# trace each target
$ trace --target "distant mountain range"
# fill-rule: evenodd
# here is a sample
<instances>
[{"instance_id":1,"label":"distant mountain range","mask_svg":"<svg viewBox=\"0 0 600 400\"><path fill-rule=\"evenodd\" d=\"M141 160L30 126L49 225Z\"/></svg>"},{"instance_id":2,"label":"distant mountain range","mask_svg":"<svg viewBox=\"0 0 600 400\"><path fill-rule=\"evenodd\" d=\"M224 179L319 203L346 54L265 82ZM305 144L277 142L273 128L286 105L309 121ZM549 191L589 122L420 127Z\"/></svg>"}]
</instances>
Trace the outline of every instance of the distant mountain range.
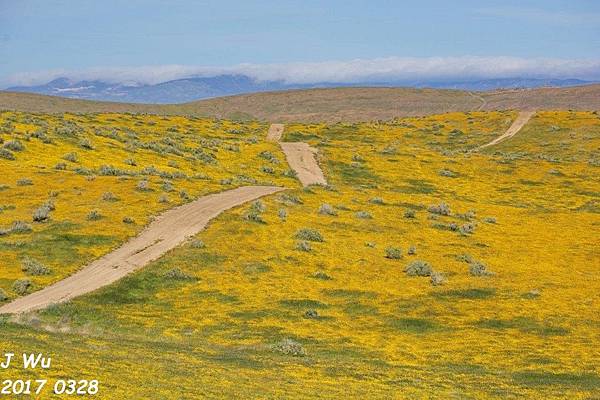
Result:
<instances>
[{"instance_id":1,"label":"distant mountain range","mask_svg":"<svg viewBox=\"0 0 600 400\"><path fill-rule=\"evenodd\" d=\"M345 87L399 87L457 89L478 91L500 89L576 86L589 84L594 82L572 79L547 79L513 78L479 80L458 82L438 81L411 82L407 81L343 83L323 82L311 84L288 84L282 81L258 81L244 75L220 75L213 77L194 77L169 81L157 84L117 83L109 83L98 80L85 81L74 81L67 78L59 78L43 85L9 87L7 91L34 93L80 99L137 103L151 103L158 104L181 103L210 98L249 93L297 89Z\"/></svg>"}]
</instances>

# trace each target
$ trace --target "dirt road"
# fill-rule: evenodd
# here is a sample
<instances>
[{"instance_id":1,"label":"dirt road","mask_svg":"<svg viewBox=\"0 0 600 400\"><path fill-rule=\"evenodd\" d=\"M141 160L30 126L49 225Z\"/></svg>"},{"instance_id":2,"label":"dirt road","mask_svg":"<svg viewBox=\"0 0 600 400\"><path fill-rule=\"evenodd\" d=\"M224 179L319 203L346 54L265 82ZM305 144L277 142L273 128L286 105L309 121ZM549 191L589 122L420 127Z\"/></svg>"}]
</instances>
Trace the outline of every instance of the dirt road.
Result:
<instances>
[{"instance_id":1,"label":"dirt road","mask_svg":"<svg viewBox=\"0 0 600 400\"><path fill-rule=\"evenodd\" d=\"M267 140L270 141L279 142L282 136L284 129L284 125L282 124L271 124L269 130L267 134Z\"/></svg>"},{"instance_id":2,"label":"dirt road","mask_svg":"<svg viewBox=\"0 0 600 400\"><path fill-rule=\"evenodd\" d=\"M479 147L481 149L494 145L500 142L512 137L521 130L524 125L528 122L535 113L535 111L524 111L519 113L519 114L515 120L506 132L500 136L490 142Z\"/></svg>"},{"instance_id":3,"label":"dirt road","mask_svg":"<svg viewBox=\"0 0 600 400\"><path fill-rule=\"evenodd\" d=\"M288 163L293 170L296 171L297 175L304 187L312 184L326 185L327 183L322 171L319 166L315 158L316 150L308 145L307 143L299 142L281 142L280 144L285 155Z\"/></svg>"},{"instance_id":4,"label":"dirt road","mask_svg":"<svg viewBox=\"0 0 600 400\"><path fill-rule=\"evenodd\" d=\"M283 190L283 188L270 186L247 186L203 197L197 200L170 210L161 215L148 226L144 231L121 247L88 265L73 275L52 285L0 307L0 313L19 313L44 308L51 304L66 301L114 282L155 260L193 235L204 229L209 221L224 211L248 201Z\"/></svg>"}]
</instances>

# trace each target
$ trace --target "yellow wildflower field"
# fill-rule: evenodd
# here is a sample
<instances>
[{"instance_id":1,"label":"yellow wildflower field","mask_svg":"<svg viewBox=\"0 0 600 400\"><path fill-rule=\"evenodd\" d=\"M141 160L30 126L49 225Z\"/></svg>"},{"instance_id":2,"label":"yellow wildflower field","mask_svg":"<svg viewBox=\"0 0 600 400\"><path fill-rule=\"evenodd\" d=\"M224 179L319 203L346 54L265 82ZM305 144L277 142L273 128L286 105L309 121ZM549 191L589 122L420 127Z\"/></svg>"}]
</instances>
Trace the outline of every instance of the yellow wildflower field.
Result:
<instances>
[{"instance_id":1,"label":"yellow wildflower field","mask_svg":"<svg viewBox=\"0 0 600 400\"><path fill-rule=\"evenodd\" d=\"M29 349L51 353L59 364L49 374L101 380L98 398L553 398L592 399L600 389L600 316L600 245L600 180L599 165L600 119L594 112L541 112L515 137L480 153L475 149L505 131L517 114L513 112L455 113L374 123L348 124L287 124L283 140L307 142L319 150L319 160L330 185L303 189L284 173L287 167L277 146L263 142L267 125L251 124L234 128L251 130L259 140L240 151L250 168L229 167L231 171L254 171L256 176L291 189L222 214L192 241L119 282L95 293L1 325L2 345L16 352ZM60 215L58 199L55 221L74 220L87 235L123 233L108 244L90 246L89 259L136 232L121 223L122 215L97 221L107 225L102 232L82 222L88 209L101 207L97 200L111 178L111 191L122 198L120 212L142 221L167 206L156 206L136 215L135 205L159 194L136 193L134 179L98 176L92 182L74 173L68 188L98 186L94 193L80 199L80 213ZM214 180L182 180L180 186L196 197L205 191L221 190L219 166L190 167L185 172L209 174ZM13 279L20 270L5 259L15 258L13 235L0 239L8 278ZM275 174L262 175L260 151L269 151L282 160ZM108 161L86 160L87 169L109 163L124 169L125 152ZM12 199L15 214L31 194L22 192ZM10 170L8 183L22 177L23 170ZM27 205L23 220L47 195ZM178 125L218 123L180 119ZM131 127L132 115L93 118L124 118ZM222 130L233 129L228 121L219 121ZM224 142L236 136L220 130ZM18 236L26 245L36 236ZM0 215L5 225L17 218ZM50 165L61 158L57 155L43 164ZM166 165L150 158L144 164Z\"/></svg>"}]
</instances>

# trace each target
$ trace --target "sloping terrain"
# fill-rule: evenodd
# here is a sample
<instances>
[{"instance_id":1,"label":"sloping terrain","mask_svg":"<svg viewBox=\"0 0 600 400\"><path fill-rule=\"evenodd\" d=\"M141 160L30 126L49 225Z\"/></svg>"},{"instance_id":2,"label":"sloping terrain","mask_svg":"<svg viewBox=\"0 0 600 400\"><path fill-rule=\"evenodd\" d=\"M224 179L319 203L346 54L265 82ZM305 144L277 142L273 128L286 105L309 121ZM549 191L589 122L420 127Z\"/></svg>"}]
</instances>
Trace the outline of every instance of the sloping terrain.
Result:
<instances>
[{"instance_id":1,"label":"sloping terrain","mask_svg":"<svg viewBox=\"0 0 600 400\"><path fill-rule=\"evenodd\" d=\"M121 112L200 116L244 120L255 119L273 122L353 122L379 120L388 120L401 117L482 110L558 110L562 109L585 110L600 110L600 84L574 87L515 90L505 90L473 93L459 90L394 88L347 88L298 90L258 93L217 98L187 103L166 105L151 105L86 101L39 95L9 92L0 92L0 109L55 113L70 112L80 113L93 112Z\"/></svg>"},{"instance_id":2,"label":"sloping terrain","mask_svg":"<svg viewBox=\"0 0 600 400\"><path fill-rule=\"evenodd\" d=\"M505 132L517 117L516 111L459 113L407 118L384 123L288 124L283 133L283 142L305 142L317 149L329 185L302 188L285 173L287 166L276 143L264 141L268 126L249 126L221 121L214 131L210 120L177 119L179 126L197 125L195 141L204 135L224 136L216 155L221 170L250 171L258 177L297 187L221 214L193 240L116 283L75 300L12 320L1 318L0 335L3 345L15 352L32 350L48 353L59 366L43 373L49 379L67 376L100 380L99 398L422 398L593 398L600 388L600 370L594 350L599 342L600 256L596 238L600 223L600 118L593 112L537 112L516 136L476 153L471 151ZM90 210L96 197L84 195L102 176L64 186L69 171L50 176L46 190L60 190L59 198ZM1 164L12 182L24 172L16 166L53 165L53 153L32 137L23 152L13 151L20 163ZM1 258L34 256L40 263L51 266L51 254L31 253L39 236L18 233L0 237ZM12 184L2 194L10 205L0 216L5 222L32 212L25 195ZM132 186L119 186L122 175L110 180L121 213L131 213L140 202L128 201ZM58 203L53 218L60 225L33 226L49 235L68 219L82 225L76 214L58 214L68 206ZM136 117L111 115L94 118L135 128ZM91 164L107 148L120 142L106 139L84 161ZM8 370L5 378L35 379L41 372ZM230 165L223 158L235 137L243 140ZM204 190L202 181L179 179L176 185L200 186L194 193ZM156 132L145 118L138 140ZM212 165L201 163L194 173L217 174ZM166 153L161 163L174 159L182 166L187 157ZM157 120L156 135L175 121ZM81 198L71 197L72 186L84 191ZM151 205L157 193L139 199ZM26 130L25 123L13 121L20 133ZM25 115L4 114L21 122ZM217 189L220 178L207 181ZM277 171L263 176L265 166ZM137 159L147 154L138 148Z\"/></svg>"}]
</instances>

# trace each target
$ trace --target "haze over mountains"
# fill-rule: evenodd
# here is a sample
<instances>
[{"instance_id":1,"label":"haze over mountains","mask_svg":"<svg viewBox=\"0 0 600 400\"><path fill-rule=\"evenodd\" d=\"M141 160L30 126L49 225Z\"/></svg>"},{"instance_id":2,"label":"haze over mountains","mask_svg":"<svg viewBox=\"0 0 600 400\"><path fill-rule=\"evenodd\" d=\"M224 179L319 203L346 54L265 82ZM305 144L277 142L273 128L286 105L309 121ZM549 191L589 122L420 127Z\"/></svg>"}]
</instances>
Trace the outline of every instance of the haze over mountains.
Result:
<instances>
[{"instance_id":1,"label":"haze over mountains","mask_svg":"<svg viewBox=\"0 0 600 400\"><path fill-rule=\"evenodd\" d=\"M6 88L7 91L43 94L79 99L136 103L152 103L157 104L180 103L203 99L240 94L299 89L345 87L398 87L454 89L477 91L501 89L579 86L593 82L576 79L509 78L455 81L394 81L345 83L341 82L320 82L307 84L289 83L277 80L263 81L241 74L224 74L211 77L194 77L172 80L155 84L145 84L133 82L111 83L100 80L72 80L64 77L55 79L45 84L32 86L17 86Z\"/></svg>"}]
</instances>

